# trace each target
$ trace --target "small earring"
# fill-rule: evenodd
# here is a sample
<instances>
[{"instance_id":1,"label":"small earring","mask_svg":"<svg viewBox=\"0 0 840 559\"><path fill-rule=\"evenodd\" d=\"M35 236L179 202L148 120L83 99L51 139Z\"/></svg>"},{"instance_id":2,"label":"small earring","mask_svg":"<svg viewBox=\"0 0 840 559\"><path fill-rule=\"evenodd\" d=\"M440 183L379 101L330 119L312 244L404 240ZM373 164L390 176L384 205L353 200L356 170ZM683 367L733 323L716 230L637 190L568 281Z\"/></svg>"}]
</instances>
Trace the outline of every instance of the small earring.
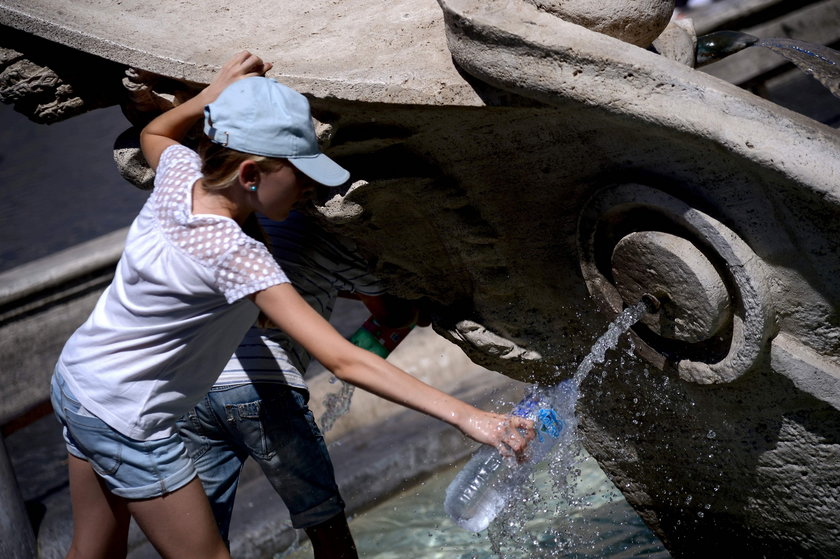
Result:
<instances>
[{"instance_id":1,"label":"small earring","mask_svg":"<svg viewBox=\"0 0 840 559\"><path fill-rule=\"evenodd\" d=\"M257 185L255 184L251 184L249 188L250 191L253 192L257 190Z\"/></svg>"}]
</instances>

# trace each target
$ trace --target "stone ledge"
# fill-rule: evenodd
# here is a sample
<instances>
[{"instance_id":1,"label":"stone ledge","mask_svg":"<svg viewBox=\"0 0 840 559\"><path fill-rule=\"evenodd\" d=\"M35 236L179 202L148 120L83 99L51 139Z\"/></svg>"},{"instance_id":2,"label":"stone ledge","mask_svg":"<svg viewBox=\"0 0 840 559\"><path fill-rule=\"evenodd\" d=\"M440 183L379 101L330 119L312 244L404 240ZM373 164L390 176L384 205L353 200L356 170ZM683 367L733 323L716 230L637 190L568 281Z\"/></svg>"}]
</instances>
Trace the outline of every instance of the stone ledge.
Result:
<instances>
[{"instance_id":1,"label":"stone ledge","mask_svg":"<svg viewBox=\"0 0 840 559\"><path fill-rule=\"evenodd\" d=\"M285 0L239 0L232 9L224 0L183 1L179 3L131 0L115 3L102 0L76 0L62 3L60 11L51 0L1 0L0 23L109 60L176 79L207 84L224 61L235 52L248 48L276 65L270 75L303 93L323 98L334 97L352 101L468 105L483 104L452 64L445 38L441 12L435 0L399 0L383 3L364 0L292 2ZM421 47L424 56L415 55Z\"/></svg>"}]
</instances>

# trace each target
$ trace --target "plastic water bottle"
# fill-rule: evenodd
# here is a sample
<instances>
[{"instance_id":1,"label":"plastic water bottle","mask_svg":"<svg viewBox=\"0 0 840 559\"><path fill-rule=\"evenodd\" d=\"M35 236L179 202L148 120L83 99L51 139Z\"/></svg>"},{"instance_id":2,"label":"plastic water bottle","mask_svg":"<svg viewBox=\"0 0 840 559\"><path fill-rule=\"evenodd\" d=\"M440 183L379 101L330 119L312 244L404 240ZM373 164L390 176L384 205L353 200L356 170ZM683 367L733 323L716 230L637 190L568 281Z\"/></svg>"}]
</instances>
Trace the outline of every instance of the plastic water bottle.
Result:
<instances>
[{"instance_id":1,"label":"plastic water bottle","mask_svg":"<svg viewBox=\"0 0 840 559\"><path fill-rule=\"evenodd\" d=\"M517 463L514 458L504 458L495 448L488 446L481 447L447 487L444 508L453 521L463 528L472 532L480 532L488 526L525 481L537 465L560 443L569 443L575 430L575 403L577 399L577 387L573 381L565 381L553 387L533 386L511 414L522 416L535 421L536 438L529 443L523 463Z\"/></svg>"}]
</instances>

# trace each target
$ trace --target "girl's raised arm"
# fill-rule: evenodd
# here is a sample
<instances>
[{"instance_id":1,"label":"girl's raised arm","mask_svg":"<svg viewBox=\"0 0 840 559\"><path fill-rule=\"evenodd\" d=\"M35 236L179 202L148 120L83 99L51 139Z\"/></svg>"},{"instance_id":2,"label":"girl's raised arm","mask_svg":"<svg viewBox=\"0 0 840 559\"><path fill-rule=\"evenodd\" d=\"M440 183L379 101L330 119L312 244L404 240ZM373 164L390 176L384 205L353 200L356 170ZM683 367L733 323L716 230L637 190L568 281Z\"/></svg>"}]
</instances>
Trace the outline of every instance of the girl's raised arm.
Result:
<instances>
[{"instance_id":1,"label":"girl's raised arm","mask_svg":"<svg viewBox=\"0 0 840 559\"><path fill-rule=\"evenodd\" d=\"M141 148L144 156L151 167L157 169L161 155L167 147L180 142L196 121L202 117L205 106L215 100L226 87L238 79L251 76L262 76L272 67L272 63L265 63L256 55L244 51L237 54L225 63L212 82L194 97L153 119L140 133Z\"/></svg>"},{"instance_id":2,"label":"girl's raised arm","mask_svg":"<svg viewBox=\"0 0 840 559\"><path fill-rule=\"evenodd\" d=\"M255 303L276 325L292 337L340 379L391 401L421 412L451 424L476 441L496 447L505 455L522 456L528 441L534 437L533 423L527 419L482 411L419 380L377 356L352 344L341 336L330 324L307 304L290 284L281 284L257 293L254 298Z\"/></svg>"}]
</instances>

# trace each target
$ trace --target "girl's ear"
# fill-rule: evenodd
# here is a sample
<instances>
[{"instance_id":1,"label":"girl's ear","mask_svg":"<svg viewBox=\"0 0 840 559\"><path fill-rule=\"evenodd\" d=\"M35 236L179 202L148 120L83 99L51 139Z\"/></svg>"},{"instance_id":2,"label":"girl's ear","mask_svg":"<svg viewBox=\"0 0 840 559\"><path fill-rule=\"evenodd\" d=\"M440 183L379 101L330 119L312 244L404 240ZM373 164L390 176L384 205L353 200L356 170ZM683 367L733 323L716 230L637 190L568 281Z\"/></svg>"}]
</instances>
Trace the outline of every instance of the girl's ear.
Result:
<instances>
[{"instance_id":1,"label":"girl's ear","mask_svg":"<svg viewBox=\"0 0 840 559\"><path fill-rule=\"evenodd\" d=\"M247 159L240 163L238 176L240 184L249 190L258 184L260 173L259 168L253 160Z\"/></svg>"}]
</instances>

